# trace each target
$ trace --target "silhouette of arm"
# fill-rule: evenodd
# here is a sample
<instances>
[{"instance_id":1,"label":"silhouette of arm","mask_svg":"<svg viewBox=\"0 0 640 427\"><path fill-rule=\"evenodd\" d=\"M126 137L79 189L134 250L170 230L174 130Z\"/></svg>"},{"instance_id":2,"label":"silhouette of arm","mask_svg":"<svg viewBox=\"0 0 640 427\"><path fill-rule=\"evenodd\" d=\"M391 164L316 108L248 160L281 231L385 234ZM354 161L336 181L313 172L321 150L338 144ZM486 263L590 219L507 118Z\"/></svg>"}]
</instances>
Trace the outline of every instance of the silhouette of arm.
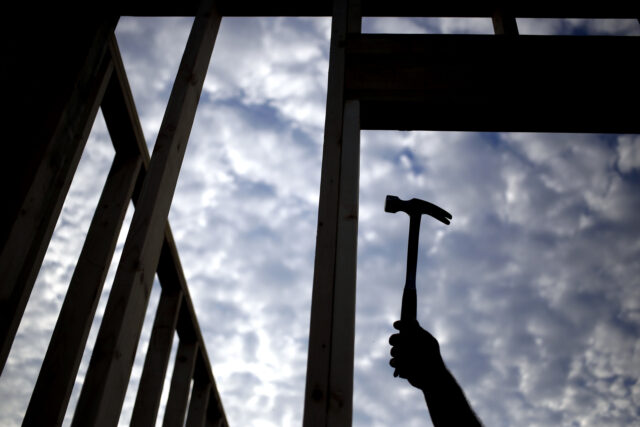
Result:
<instances>
[{"instance_id":1,"label":"silhouette of arm","mask_svg":"<svg viewBox=\"0 0 640 427\"><path fill-rule=\"evenodd\" d=\"M406 325L400 321L396 321L393 326L401 332L391 336L389 341L392 346L390 365L395 368L394 376L399 376L406 379L414 386L423 391L432 421L435 427L454 426L481 426L480 422L467 401L462 390L446 366L441 356L438 341L415 321Z\"/></svg>"}]
</instances>

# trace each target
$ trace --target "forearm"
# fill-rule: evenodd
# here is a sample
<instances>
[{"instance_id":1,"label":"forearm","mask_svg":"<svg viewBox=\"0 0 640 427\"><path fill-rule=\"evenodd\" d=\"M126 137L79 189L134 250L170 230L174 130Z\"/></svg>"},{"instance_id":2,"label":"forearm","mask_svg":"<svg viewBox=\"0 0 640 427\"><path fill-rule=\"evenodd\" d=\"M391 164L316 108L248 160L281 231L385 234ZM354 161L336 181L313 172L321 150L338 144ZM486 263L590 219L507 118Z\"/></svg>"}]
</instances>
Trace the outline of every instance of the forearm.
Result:
<instances>
[{"instance_id":1,"label":"forearm","mask_svg":"<svg viewBox=\"0 0 640 427\"><path fill-rule=\"evenodd\" d=\"M434 427L457 426L482 426L469 404L462 390L443 362L441 362L430 379L424 383L422 388L429 411Z\"/></svg>"}]
</instances>

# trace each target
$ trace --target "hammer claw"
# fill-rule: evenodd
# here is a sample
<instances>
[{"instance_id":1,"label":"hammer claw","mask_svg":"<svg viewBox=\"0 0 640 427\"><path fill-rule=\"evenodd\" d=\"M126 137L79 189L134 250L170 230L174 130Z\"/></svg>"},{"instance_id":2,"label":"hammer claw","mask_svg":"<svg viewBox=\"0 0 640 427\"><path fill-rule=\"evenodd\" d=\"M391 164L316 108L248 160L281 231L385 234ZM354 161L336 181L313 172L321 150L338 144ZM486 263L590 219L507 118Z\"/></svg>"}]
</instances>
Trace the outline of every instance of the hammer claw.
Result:
<instances>
[{"instance_id":1,"label":"hammer claw","mask_svg":"<svg viewBox=\"0 0 640 427\"><path fill-rule=\"evenodd\" d=\"M445 224L449 225L452 218L451 214L438 206L426 201L414 198L407 201L403 201L396 196L388 195L385 202L385 211L387 212L394 213L402 210L411 216L417 214L419 215L426 214L431 216Z\"/></svg>"}]
</instances>

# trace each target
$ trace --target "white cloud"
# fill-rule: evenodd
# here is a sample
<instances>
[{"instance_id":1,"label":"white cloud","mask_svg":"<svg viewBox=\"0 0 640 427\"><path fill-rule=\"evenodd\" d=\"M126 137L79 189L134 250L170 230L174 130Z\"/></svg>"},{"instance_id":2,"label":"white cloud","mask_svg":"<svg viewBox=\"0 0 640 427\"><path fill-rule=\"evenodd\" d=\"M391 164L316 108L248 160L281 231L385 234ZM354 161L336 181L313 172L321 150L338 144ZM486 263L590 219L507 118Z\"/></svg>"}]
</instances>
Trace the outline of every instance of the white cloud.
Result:
<instances>
[{"instance_id":1,"label":"white cloud","mask_svg":"<svg viewBox=\"0 0 640 427\"><path fill-rule=\"evenodd\" d=\"M408 218L402 212L393 215L383 212L385 194L427 199L454 213L450 227L427 218L423 219L418 275L419 319L440 341L444 356L485 425L627 425L637 422L640 307L639 224L638 138L628 136L448 133L362 132L362 142L354 406L354 426L426 425L428 416L421 394L391 374L387 339L399 314L405 264ZM170 214L170 220L222 400L231 425L299 425L302 415L327 70L329 19L230 19L224 18ZM122 19L117 33L148 142L153 144L191 22L187 19ZM0 399L3 425L18 424L52 317L72 268L73 257L53 243L40 277L49 284L33 294L42 296L21 339L39 342L39 349L27 348L9 361L31 374L2 377L0 392L23 390L21 399ZM78 230L88 224L96 191L73 191L68 203L75 208L64 214L56 239L77 252L81 241ZM79 184L95 181L91 167L81 170ZM133 403L130 391L121 422L126 423ZM136 379L141 367L140 354L133 369ZM435 20L438 31L452 24Z\"/></svg>"},{"instance_id":2,"label":"white cloud","mask_svg":"<svg viewBox=\"0 0 640 427\"><path fill-rule=\"evenodd\" d=\"M629 173L635 170L640 170L640 136L622 135L618 140L617 155L618 153L618 167L622 173Z\"/></svg>"},{"instance_id":3,"label":"white cloud","mask_svg":"<svg viewBox=\"0 0 640 427\"><path fill-rule=\"evenodd\" d=\"M523 35L615 35L636 36L640 35L640 26L636 19L577 19L573 18L569 19L551 18L517 18L519 33Z\"/></svg>"},{"instance_id":4,"label":"white cloud","mask_svg":"<svg viewBox=\"0 0 640 427\"><path fill-rule=\"evenodd\" d=\"M371 17L363 19L362 26L362 33L415 34L494 34L493 26L490 18L432 18L384 17Z\"/></svg>"}]
</instances>

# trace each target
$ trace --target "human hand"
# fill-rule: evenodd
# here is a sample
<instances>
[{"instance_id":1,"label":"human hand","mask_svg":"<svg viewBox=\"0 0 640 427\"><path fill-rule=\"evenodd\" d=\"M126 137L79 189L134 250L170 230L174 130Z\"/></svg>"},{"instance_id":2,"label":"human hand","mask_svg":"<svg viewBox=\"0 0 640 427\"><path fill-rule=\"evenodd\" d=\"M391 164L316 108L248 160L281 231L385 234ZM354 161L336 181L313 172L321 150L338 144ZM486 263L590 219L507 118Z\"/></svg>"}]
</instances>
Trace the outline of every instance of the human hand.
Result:
<instances>
[{"instance_id":1,"label":"human hand","mask_svg":"<svg viewBox=\"0 0 640 427\"><path fill-rule=\"evenodd\" d=\"M424 390L430 380L438 381L437 377L445 368L440 353L438 341L428 332L421 327L417 321L404 322L397 321L392 325L400 332L389 337L389 342L392 347L390 352L391 356L390 365L395 368L394 375L408 380L413 386Z\"/></svg>"}]
</instances>

